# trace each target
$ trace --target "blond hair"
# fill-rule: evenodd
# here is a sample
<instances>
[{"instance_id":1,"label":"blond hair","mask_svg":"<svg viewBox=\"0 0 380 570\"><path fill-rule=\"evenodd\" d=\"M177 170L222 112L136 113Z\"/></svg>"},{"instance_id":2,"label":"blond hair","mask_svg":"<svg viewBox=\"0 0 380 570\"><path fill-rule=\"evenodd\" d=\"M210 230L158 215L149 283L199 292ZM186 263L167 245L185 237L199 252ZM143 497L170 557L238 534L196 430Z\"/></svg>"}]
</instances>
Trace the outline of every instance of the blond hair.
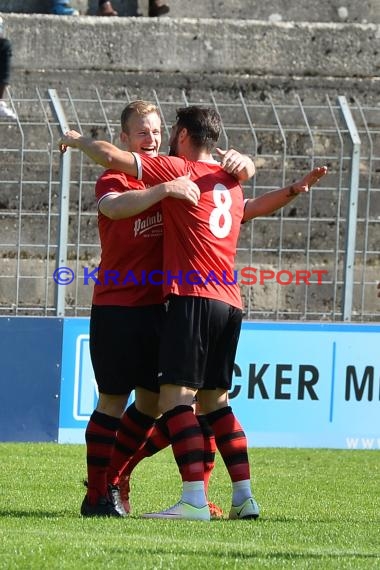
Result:
<instances>
[{"instance_id":1,"label":"blond hair","mask_svg":"<svg viewBox=\"0 0 380 570\"><path fill-rule=\"evenodd\" d=\"M142 100L135 100L127 105L123 110L121 114L121 127L122 131L128 133L128 121L132 115L136 114L143 117L149 114L156 113L160 119L160 114L158 108L152 103Z\"/></svg>"}]
</instances>

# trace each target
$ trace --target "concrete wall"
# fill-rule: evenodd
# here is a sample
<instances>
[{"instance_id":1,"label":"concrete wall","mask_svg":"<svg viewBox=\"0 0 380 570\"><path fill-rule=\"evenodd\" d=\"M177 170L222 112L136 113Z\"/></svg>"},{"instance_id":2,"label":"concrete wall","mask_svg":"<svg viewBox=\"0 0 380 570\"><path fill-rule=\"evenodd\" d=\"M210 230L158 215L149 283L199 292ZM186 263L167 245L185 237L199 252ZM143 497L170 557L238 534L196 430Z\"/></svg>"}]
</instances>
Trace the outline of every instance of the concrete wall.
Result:
<instances>
[{"instance_id":1,"label":"concrete wall","mask_svg":"<svg viewBox=\"0 0 380 570\"><path fill-rule=\"evenodd\" d=\"M14 48L14 68L29 70L92 70L136 72L189 73L232 73L281 76L288 75L330 77L357 77L374 78L379 76L380 28L373 24L283 23L271 24L258 21L173 19L119 18L101 19L94 17L77 18L49 16L9 15L6 22L8 35L12 40Z\"/></svg>"},{"instance_id":2,"label":"concrete wall","mask_svg":"<svg viewBox=\"0 0 380 570\"><path fill-rule=\"evenodd\" d=\"M166 0L171 9L170 18L187 17L239 19L257 19L264 20L273 19L285 21L331 22L380 23L380 2L376 0L321 0L314 2L307 0L268 0L264 2L257 0L229 0L228 2L220 0L198 0L190 2L182 0ZM49 13L51 5L51 0L0 0L0 12ZM112 4L121 16L132 16L138 13L146 15L147 11L147 0L112 0ZM98 0L70 0L70 4L84 14L96 14Z\"/></svg>"}]
</instances>

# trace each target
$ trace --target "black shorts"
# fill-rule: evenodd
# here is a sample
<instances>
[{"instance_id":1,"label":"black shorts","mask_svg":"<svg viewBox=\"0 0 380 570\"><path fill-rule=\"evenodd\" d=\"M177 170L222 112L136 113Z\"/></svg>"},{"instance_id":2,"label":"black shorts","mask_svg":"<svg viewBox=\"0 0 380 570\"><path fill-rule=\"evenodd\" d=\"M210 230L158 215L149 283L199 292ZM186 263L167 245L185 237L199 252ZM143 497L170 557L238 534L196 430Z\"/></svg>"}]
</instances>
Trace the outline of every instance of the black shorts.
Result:
<instances>
[{"instance_id":1,"label":"black shorts","mask_svg":"<svg viewBox=\"0 0 380 570\"><path fill-rule=\"evenodd\" d=\"M219 388L227 390L231 389L234 363L241 326L242 318L242 310L220 301L198 297L172 295L169 299L168 308L161 341L159 368L159 383L178 385L196 389L214 389Z\"/></svg>"},{"instance_id":2,"label":"black shorts","mask_svg":"<svg viewBox=\"0 0 380 570\"><path fill-rule=\"evenodd\" d=\"M99 392L112 395L122 395L130 393L137 386L156 392L160 392L157 380L158 368L159 344L166 311L165 305L152 305L140 307L110 306L93 305L91 310L90 329L90 351L92 363Z\"/></svg>"}]
</instances>

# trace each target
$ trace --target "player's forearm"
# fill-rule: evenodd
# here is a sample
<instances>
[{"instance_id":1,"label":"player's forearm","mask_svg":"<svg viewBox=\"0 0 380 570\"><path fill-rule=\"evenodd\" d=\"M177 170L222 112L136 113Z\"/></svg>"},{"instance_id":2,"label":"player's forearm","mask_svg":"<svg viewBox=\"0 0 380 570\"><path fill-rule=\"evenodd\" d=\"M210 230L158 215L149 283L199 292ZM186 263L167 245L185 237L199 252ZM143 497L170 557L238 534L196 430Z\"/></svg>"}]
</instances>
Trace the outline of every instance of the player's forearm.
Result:
<instances>
[{"instance_id":1,"label":"player's forearm","mask_svg":"<svg viewBox=\"0 0 380 570\"><path fill-rule=\"evenodd\" d=\"M167 194L165 184L160 184L149 189L143 190L130 190L116 197L107 197L99 203L99 208L102 213L111 219L115 220L128 218L139 214L162 200Z\"/></svg>"},{"instance_id":2,"label":"player's forearm","mask_svg":"<svg viewBox=\"0 0 380 570\"><path fill-rule=\"evenodd\" d=\"M247 221L256 217L269 215L290 203L298 194L298 192L294 191L293 186L291 185L280 189L268 192L261 196L253 199L249 199L246 203L244 212L243 221Z\"/></svg>"}]
</instances>

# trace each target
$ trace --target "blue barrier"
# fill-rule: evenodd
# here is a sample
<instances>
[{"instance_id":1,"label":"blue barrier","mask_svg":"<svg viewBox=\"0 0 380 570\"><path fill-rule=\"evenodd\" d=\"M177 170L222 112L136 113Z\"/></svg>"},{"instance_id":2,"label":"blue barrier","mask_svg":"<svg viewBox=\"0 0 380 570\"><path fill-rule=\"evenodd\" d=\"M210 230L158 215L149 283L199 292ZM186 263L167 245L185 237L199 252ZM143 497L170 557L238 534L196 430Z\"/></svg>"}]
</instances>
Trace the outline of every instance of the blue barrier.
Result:
<instances>
[{"instance_id":1,"label":"blue barrier","mask_svg":"<svg viewBox=\"0 0 380 570\"><path fill-rule=\"evenodd\" d=\"M61 376L62 336L63 320L55 318L3 317L0 321L0 359L1 364L0 381L0 441L24 442L58 441L59 400Z\"/></svg>"},{"instance_id":2,"label":"blue barrier","mask_svg":"<svg viewBox=\"0 0 380 570\"><path fill-rule=\"evenodd\" d=\"M328 324L301 323L244 323L235 366L235 382L231 394L233 407L246 430L250 446L358 448L380 449L380 393L379 389L380 363L380 327L376 325Z\"/></svg>"},{"instance_id":3,"label":"blue barrier","mask_svg":"<svg viewBox=\"0 0 380 570\"><path fill-rule=\"evenodd\" d=\"M64 321L63 338L62 372L59 429L59 442L68 443L84 443L84 432L90 416L96 405L98 393L89 354L89 319L75 318L69 318Z\"/></svg>"},{"instance_id":4,"label":"blue barrier","mask_svg":"<svg viewBox=\"0 0 380 570\"><path fill-rule=\"evenodd\" d=\"M380 326L373 325L244 322L235 365L235 375L230 397L234 410L245 428L250 446L320 447L380 449L380 407L379 384L380 362L379 358ZM59 437L60 442L83 442L85 425L96 401L95 385L91 369L86 366L88 362L88 322L75 319L65 319L64 334L63 369Z\"/></svg>"},{"instance_id":5,"label":"blue barrier","mask_svg":"<svg viewBox=\"0 0 380 570\"><path fill-rule=\"evenodd\" d=\"M230 395L231 403L247 434L250 446L351 448L358 449L380 449L380 325L244 322L235 365L233 386ZM0 320L0 355L5 365L0 387L6 398L2 400L0 408L0 440L5 441L44 441L57 440L63 443L83 443L85 427L97 401L97 391L89 355L89 320L84 318L50 319L34 319L12 318ZM55 394L60 394L59 417L58 421L58 401Z\"/></svg>"}]
</instances>

